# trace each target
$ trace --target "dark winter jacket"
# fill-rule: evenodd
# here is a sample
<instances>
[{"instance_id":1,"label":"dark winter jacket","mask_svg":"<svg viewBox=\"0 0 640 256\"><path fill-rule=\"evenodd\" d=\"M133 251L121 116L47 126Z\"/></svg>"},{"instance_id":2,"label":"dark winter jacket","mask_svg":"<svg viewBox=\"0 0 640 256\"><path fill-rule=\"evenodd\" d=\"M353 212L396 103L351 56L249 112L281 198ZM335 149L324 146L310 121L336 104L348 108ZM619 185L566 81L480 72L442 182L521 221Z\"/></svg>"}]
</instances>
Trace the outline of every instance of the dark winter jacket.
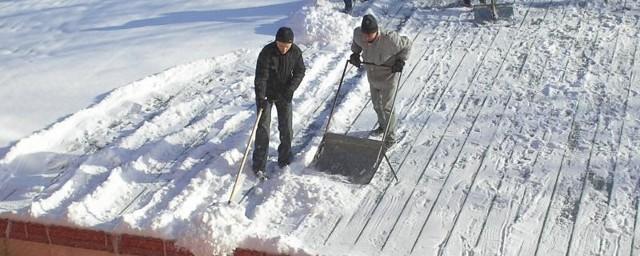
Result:
<instances>
[{"instance_id":1,"label":"dark winter jacket","mask_svg":"<svg viewBox=\"0 0 640 256\"><path fill-rule=\"evenodd\" d=\"M263 99L266 97L270 100L285 100L290 102L295 91L301 82L305 74L305 68L302 56L302 52L297 45L293 44L286 54L281 54L277 47L276 42L272 42L263 48L259 55L256 67L255 82L255 87L256 99Z\"/></svg>"}]
</instances>

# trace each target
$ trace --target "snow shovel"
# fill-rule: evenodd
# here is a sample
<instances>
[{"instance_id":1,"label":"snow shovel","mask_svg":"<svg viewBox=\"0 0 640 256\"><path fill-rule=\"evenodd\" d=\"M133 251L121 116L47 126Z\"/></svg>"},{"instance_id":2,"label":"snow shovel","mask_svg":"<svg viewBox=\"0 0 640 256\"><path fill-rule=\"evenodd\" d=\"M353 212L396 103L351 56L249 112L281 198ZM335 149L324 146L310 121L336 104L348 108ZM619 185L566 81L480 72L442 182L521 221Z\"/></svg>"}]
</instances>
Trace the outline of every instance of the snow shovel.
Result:
<instances>
[{"instance_id":1,"label":"snow shovel","mask_svg":"<svg viewBox=\"0 0 640 256\"><path fill-rule=\"evenodd\" d=\"M242 173L249 151L250 147L251 147L251 143L253 140L258 127L259 121L260 120L263 113L263 109L261 108L260 108L251 134L247 143L247 144L244 155L241 161L240 166L237 173L236 179L233 186L230 197L229 198L228 203L229 205L232 201L237 191L242 186L238 186L238 184L243 184L245 176Z\"/></svg>"},{"instance_id":2,"label":"snow shovel","mask_svg":"<svg viewBox=\"0 0 640 256\"><path fill-rule=\"evenodd\" d=\"M387 161L397 181L397 177L386 156L386 149L384 146L384 140L381 141L364 138L351 137L343 134L329 133L328 131L337 100L349 62L347 61L336 93L325 130L325 133L314 158L314 165L317 170L324 173L341 175L347 178L349 182L356 184L369 184L378 168L381 161L381 154ZM386 138L387 129L383 138Z\"/></svg>"},{"instance_id":3,"label":"snow shovel","mask_svg":"<svg viewBox=\"0 0 640 256\"><path fill-rule=\"evenodd\" d=\"M514 13L513 6L511 3L507 4L497 4L495 0L491 0L491 4L485 4L475 5L473 8L474 14L474 18L475 22L480 23L484 23L488 21L507 20L511 19Z\"/></svg>"}]
</instances>

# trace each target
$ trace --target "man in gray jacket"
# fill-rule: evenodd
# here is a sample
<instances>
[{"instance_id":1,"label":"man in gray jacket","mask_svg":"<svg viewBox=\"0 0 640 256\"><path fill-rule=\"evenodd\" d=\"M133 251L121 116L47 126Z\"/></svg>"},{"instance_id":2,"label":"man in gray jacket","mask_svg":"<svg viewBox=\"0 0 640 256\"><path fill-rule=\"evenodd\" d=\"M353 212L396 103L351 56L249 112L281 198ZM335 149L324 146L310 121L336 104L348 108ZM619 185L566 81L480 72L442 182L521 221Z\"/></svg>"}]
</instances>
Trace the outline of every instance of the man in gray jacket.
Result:
<instances>
[{"instance_id":1,"label":"man in gray jacket","mask_svg":"<svg viewBox=\"0 0 640 256\"><path fill-rule=\"evenodd\" d=\"M392 111L393 101L398 83L398 78L409 55L412 43L410 39L393 31L384 31L378 28L377 21L373 16L368 14L363 17L362 24L354 30L353 41L351 47L353 54L351 54L349 62L359 68L363 63L360 59L360 54L362 54L362 58L366 67L373 107L377 114L378 122L379 126L372 131L372 135L379 135L383 133L389 121L389 130L385 144L388 148L396 142L395 129L396 118Z\"/></svg>"}]
</instances>

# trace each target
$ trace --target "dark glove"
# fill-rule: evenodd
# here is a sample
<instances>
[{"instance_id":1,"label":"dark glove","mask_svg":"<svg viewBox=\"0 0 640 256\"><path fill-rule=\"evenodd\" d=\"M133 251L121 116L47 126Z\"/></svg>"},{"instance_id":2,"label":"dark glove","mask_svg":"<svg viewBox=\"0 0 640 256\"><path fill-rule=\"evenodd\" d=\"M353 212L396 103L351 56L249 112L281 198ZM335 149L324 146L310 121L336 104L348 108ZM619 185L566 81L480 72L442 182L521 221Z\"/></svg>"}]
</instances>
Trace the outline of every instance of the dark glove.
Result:
<instances>
[{"instance_id":1,"label":"dark glove","mask_svg":"<svg viewBox=\"0 0 640 256\"><path fill-rule=\"evenodd\" d=\"M403 68L405 64L405 61L400 59L399 59L392 65L391 69L392 73L402 72Z\"/></svg>"},{"instance_id":2,"label":"dark glove","mask_svg":"<svg viewBox=\"0 0 640 256\"><path fill-rule=\"evenodd\" d=\"M256 102L258 109L266 109L267 105L268 107L268 102L267 98L263 98L261 99L257 99L257 102Z\"/></svg>"},{"instance_id":3,"label":"dark glove","mask_svg":"<svg viewBox=\"0 0 640 256\"><path fill-rule=\"evenodd\" d=\"M357 53L352 53L350 56L349 63L350 63L358 68L360 68L361 64L360 55Z\"/></svg>"}]
</instances>

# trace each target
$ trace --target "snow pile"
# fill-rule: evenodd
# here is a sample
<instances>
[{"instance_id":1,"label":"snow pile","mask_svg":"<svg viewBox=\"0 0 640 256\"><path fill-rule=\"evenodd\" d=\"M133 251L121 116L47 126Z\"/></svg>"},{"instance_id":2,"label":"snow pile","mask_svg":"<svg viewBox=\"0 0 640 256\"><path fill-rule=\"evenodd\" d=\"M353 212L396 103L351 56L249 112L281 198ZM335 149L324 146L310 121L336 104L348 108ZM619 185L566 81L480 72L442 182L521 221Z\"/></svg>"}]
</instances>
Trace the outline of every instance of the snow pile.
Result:
<instances>
[{"instance_id":1,"label":"snow pile","mask_svg":"<svg viewBox=\"0 0 640 256\"><path fill-rule=\"evenodd\" d=\"M303 44L318 44L322 46L347 42L351 39L353 30L360 20L359 17L353 17L337 11L343 8L343 3L339 1L319 0L308 1L308 2L302 9L296 12L289 21L293 30L302 32L301 36L296 38L296 42Z\"/></svg>"},{"instance_id":2,"label":"snow pile","mask_svg":"<svg viewBox=\"0 0 640 256\"><path fill-rule=\"evenodd\" d=\"M275 252L293 255L297 255L303 250L309 253L313 252L310 248L317 245L310 245L308 241L302 241L295 235L288 235L286 231L297 227L287 227L282 225L297 223L305 220L305 228L315 229L322 223L312 221L326 219L326 214L337 210L344 211L351 211L360 200L363 194L367 189L344 183L336 182L324 176L317 176L312 173L296 173L286 169L281 175L266 182L258 193L263 197L262 202L257 204L253 212L254 216L251 216L253 221L246 239L239 246L251 247L255 240L268 240L276 238L281 243L273 244L265 243L257 248L264 251ZM305 168L299 165L293 165L291 170L300 170ZM269 247L275 245L275 248Z\"/></svg>"},{"instance_id":3,"label":"snow pile","mask_svg":"<svg viewBox=\"0 0 640 256\"><path fill-rule=\"evenodd\" d=\"M249 219L243 218L242 211L239 206L234 208L219 206L213 206L207 211L201 212L190 219L190 230L182 235L178 242L179 245L190 249L195 255L228 255L234 250L239 240L243 239L245 233L249 225Z\"/></svg>"},{"instance_id":4,"label":"snow pile","mask_svg":"<svg viewBox=\"0 0 640 256\"><path fill-rule=\"evenodd\" d=\"M318 255L311 247L308 241L303 241L293 232L300 224L305 228L317 228L328 212L336 211L336 209L351 210L361 198L353 195L361 195L361 192L346 184L338 185L324 178L311 175L301 176L285 169L284 173L265 182L264 186L257 188L246 204L236 205L229 205L225 202L215 202L197 211L182 229L182 233L177 240L179 244L188 248L194 248L193 252L197 255L208 255L212 253L216 255L228 254L235 248L249 248L260 251L293 255ZM220 199L227 195L221 194ZM174 219L170 225L175 225Z\"/></svg>"}]
</instances>

